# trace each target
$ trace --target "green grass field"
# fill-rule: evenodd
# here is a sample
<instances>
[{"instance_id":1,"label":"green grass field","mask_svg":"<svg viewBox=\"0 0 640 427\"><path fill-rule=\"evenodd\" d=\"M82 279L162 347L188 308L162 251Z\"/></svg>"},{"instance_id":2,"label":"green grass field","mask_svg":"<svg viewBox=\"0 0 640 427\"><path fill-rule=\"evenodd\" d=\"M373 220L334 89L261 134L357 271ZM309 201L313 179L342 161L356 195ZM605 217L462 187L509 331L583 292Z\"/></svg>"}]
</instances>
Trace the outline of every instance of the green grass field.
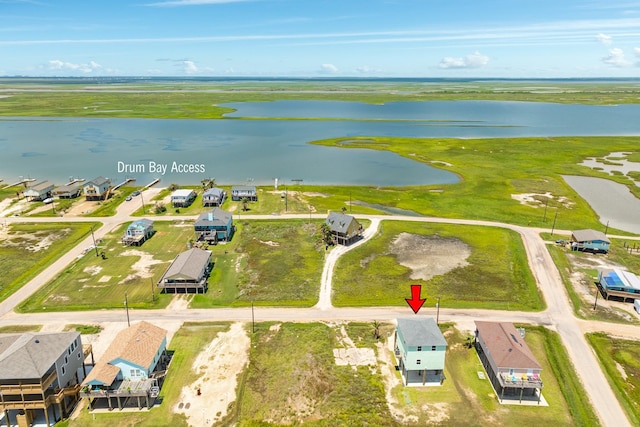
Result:
<instances>
[{"instance_id":1,"label":"green grass field","mask_svg":"<svg viewBox=\"0 0 640 427\"><path fill-rule=\"evenodd\" d=\"M602 369L619 401L624 409L632 425L640 425L640 343L636 341L625 340L600 333L587 334L587 339L595 351Z\"/></svg>"},{"instance_id":2,"label":"green grass field","mask_svg":"<svg viewBox=\"0 0 640 427\"><path fill-rule=\"evenodd\" d=\"M0 116L77 117L103 117L216 119L233 110L218 105L233 102L259 102L281 100L328 100L379 103L398 101L487 100L519 101L609 105L625 103L638 103L640 91L624 82L553 83L553 90L533 87L530 82L443 82L426 84L417 82L318 81L294 82L255 82L155 83L148 83L140 90L140 82L133 83L138 93L119 93L109 92L109 86L89 92L72 91L83 88L83 84L48 84L47 88L61 90L55 93L34 91L25 92L20 89L38 89L30 83L21 83L15 80L2 80L5 93L12 96L0 100ZM118 89L126 89L126 85L118 85ZM546 82L539 86L549 86Z\"/></svg>"},{"instance_id":3,"label":"green grass field","mask_svg":"<svg viewBox=\"0 0 640 427\"><path fill-rule=\"evenodd\" d=\"M373 137L342 138L312 142L318 144L346 148L363 148L392 151L402 156L453 172L460 176L461 183L448 185L435 185L395 188L336 188L316 187L316 191L331 196L326 198L316 198L314 205L319 212L329 208L340 209L346 200L352 199L417 212L424 215L454 218L479 219L550 228L557 208L556 229L602 228L597 216L587 203L562 179L561 175L583 175L610 179L628 186L631 192L640 197L640 189L635 182L624 176L614 176L577 164L589 157L602 157L614 151L636 152L640 139L636 137L577 137L486 139L460 139ZM543 197L537 207L522 204L511 196L529 193L543 194L549 191L555 198L549 202L545 219ZM559 196L566 198L567 203L558 203Z\"/></svg>"},{"instance_id":4,"label":"green grass field","mask_svg":"<svg viewBox=\"0 0 640 427\"><path fill-rule=\"evenodd\" d=\"M33 224L23 223L8 225L6 239L0 240L0 287L0 300L4 300L36 276L63 254L75 246L89 234L92 225L98 225L98 223L51 223L43 224Z\"/></svg>"},{"instance_id":5,"label":"green grass field","mask_svg":"<svg viewBox=\"0 0 640 427\"><path fill-rule=\"evenodd\" d=\"M422 284L422 298L427 298L426 306L434 306L437 297L441 297L441 307L464 308L470 307L519 310L541 310L544 305L528 266L525 252L519 234L499 228L382 221L379 234L366 244L347 253L338 262L334 275L334 306L351 306L406 305L405 298L410 298L410 284ZM393 241L402 233L459 240L470 248L469 265L456 268L443 275L438 275L428 280L410 279L411 269L400 264L397 255L392 252Z\"/></svg>"},{"instance_id":6,"label":"green grass field","mask_svg":"<svg viewBox=\"0 0 640 427\"><path fill-rule=\"evenodd\" d=\"M317 300L325 248L319 244L317 233L320 221L293 220L289 221L237 221L237 231L231 242L210 247L214 267L209 282L209 290L206 294L193 296L192 306L200 308L225 306L274 305L312 306ZM171 295L161 294L155 285L172 260L187 248L187 243L194 240L193 223L165 221L154 222L155 235L139 247L125 247L119 242L128 223L106 236L98 252L104 251L107 259L103 260L92 251L72 264L57 277L20 305L19 309L26 312L83 310L105 308L122 308L126 291L129 305L134 308L164 308L172 299ZM142 256L149 265L145 272L136 267Z\"/></svg>"}]
</instances>

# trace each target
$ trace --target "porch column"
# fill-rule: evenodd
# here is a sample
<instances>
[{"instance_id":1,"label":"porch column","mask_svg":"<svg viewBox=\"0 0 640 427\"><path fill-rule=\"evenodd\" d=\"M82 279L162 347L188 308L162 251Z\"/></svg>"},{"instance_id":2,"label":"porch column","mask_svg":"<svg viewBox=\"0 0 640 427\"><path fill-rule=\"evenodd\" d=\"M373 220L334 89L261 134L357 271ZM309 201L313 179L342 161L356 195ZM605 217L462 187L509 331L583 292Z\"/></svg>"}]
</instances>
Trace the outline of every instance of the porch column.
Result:
<instances>
[{"instance_id":1,"label":"porch column","mask_svg":"<svg viewBox=\"0 0 640 427\"><path fill-rule=\"evenodd\" d=\"M538 405L540 404L541 398L541 389L536 389L538 393Z\"/></svg>"},{"instance_id":2,"label":"porch column","mask_svg":"<svg viewBox=\"0 0 640 427\"><path fill-rule=\"evenodd\" d=\"M120 399L120 396L119 393L116 397L117 399L118 407L121 411L122 409L121 403Z\"/></svg>"},{"instance_id":3,"label":"porch column","mask_svg":"<svg viewBox=\"0 0 640 427\"><path fill-rule=\"evenodd\" d=\"M523 392L524 388L522 386L520 396L520 404L522 401Z\"/></svg>"},{"instance_id":4,"label":"porch column","mask_svg":"<svg viewBox=\"0 0 640 427\"><path fill-rule=\"evenodd\" d=\"M501 390L500 402L502 403L504 392L504 387L502 387Z\"/></svg>"},{"instance_id":5,"label":"porch column","mask_svg":"<svg viewBox=\"0 0 640 427\"><path fill-rule=\"evenodd\" d=\"M425 368L422 372L422 384L424 387L426 380L426 370Z\"/></svg>"},{"instance_id":6,"label":"porch column","mask_svg":"<svg viewBox=\"0 0 640 427\"><path fill-rule=\"evenodd\" d=\"M47 427L51 427L50 424L48 410L48 409L45 405L44 411L45 419ZM55 419L55 415L54 413L54 417Z\"/></svg>"},{"instance_id":7,"label":"porch column","mask_svg":"<svg viewBox=\"0 0 640 427\"><path fill-rule=\"evenodd\" d=\"M11 427L11 425L10 423L8 410L5 409L4 412L5 418L7 425L7 427Z\"/></svg>"}]
</instances>

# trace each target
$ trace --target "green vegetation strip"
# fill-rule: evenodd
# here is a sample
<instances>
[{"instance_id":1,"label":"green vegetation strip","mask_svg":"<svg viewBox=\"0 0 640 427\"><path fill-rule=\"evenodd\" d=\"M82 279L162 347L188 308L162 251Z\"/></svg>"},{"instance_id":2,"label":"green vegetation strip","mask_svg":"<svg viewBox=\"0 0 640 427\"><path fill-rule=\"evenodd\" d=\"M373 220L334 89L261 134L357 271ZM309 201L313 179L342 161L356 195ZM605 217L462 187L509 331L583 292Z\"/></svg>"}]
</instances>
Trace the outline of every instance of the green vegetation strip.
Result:
<instances>
[{"instance_id":1,"label":"green vegetation strip","mask_svg":"<svg viewBox=\"0 0 640 427\"><path fill-rule=\"evenodd\" d=\"M632 341L612 337L603 333L586 334L587 339L595 351L603 371L632 425L640 425L640 342Z\"/></svg>"},{"instance_id":2,"label":"green vegetation strip","mask_svg":"<svg viewBox=\"0 0 640 427\"><path fill-rule=\"evenodd\" d=\"M640 198L640 188L630 179L624 176L611 176L606 173L579 165L587 157L603 157L613 151L637 152L640 141L639 137L577 137L476 139L412 138L364 136L332 139L312 142L320 145L390 151L411 159L458 174L462 180L458 184L415 186L396 188L361 188L327 189L320 186L316 191L333 195L340 194L342 200L352 199L406 210L429 216L486 220L541 227L550 229L557 210L556 230L582 228L603 229L592 208L562 179L561 175L582 175L609 179L627 186L632 193ZM511 196L533 194L537 203L524 204ZM316 208L320 211L326 206L318 197ZM543 195L548 192L554 197L549 200Z\"/></svg>"},{"instance_id":3,"label":"green vegetation strip","mask_svg":"<svg viewBox=\"0 0 640 427\"><path fill-rule=\"evenodd\" d=\"M387 305L402 306L406 304L404 299L410 297L409 284L422 284L422 298L427 298L426 306L434 306L437 298L441 297L441 307L464 308L470 307L519 310L540 310L545 307L527 263L526 254L519 235L512 231L491 227L382 221L379 233L366 244L354 249L341 257L335 269L333 286L335 306L372 306ZM435 270L439 265L439 259L459 257L460 246L466 248L469 254L468 259L460 258L460 262L469 263L439 274L427 280L412 278L413 270L401 263L430 264ZM399 246L401 237L412 238L413 243L406 246ZM429 270L422 273L433 273Z\"/></svg>"},{"instance_id":4,"label":"green vegetation strip","mask_svg":"<svg viewBox=\"0 0 640 427\"><path fill-rule=\"evenodd\" d=\"M99 223L52 223L43 224L25 223L18 223L8 226L7 238L0 241L0 282L0 301L4 300L19 289L36 276L65 253L77 245L88 236L91 226L98 226Z\"/></svg>"}]
</instances>

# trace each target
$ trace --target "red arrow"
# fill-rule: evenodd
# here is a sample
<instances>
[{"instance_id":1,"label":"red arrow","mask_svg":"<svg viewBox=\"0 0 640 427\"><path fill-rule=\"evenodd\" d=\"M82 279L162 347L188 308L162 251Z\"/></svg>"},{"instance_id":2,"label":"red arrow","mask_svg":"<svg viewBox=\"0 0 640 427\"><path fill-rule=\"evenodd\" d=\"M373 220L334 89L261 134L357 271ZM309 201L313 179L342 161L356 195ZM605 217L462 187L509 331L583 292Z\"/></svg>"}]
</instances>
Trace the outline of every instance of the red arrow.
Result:
<instances>
[{"instance_id":1,"label":"red arrow","mask_svg":"<svg viewBox=\"0 0 640 427\"><path fill-rule=\"evenodd\" d=\"M421 285L411 285L411 291L412 299L405 299L414 312L416 315L426 300L420 298L421 289Z\"/></svg>"}]
</instances>

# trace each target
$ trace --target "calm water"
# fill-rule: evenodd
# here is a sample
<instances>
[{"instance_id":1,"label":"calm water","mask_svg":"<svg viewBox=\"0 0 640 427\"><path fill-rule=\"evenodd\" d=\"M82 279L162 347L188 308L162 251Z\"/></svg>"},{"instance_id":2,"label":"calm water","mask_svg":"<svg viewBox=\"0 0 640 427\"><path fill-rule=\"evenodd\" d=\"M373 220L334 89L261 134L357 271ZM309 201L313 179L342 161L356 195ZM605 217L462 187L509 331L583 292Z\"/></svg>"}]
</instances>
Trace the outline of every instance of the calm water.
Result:
<instances>
[{"instance_id":1,"label":"calm water","mask_svg":"<svg viewBox=\"0 0 640 427\"><path fill-rule=\"evenodd\" d=\"M605 226L609 222L609 227L640 234L640 201L630 191L627 187L623 185L610 180L600 178L580 176L562 176L565 180L582 198L586 200L600 218L600 222Z\"/></svg>"},{"instance_id":2,"label":"calm water","mask_svg":"<svg viewBox=\"0 0 640 427\"><path fill-rule=\"evenodd\" d=\"M611 107L514 102L461 101L455 102L405 102L374 105L350 102L308 101L280 101L265 103L227 104L239 110L228 117L264 117L351 119L347 120L234 120L100 119L0 119L0 178L9 181L17 180L20 175L62 183L70 176L91 179L100 174L118 181L128 176L136 177L141 185L159 176L163 183L198 183L202 178L215 177L219 184L239 184L251 179L257 184L271 183L275 177L286 183L296 178L312 184L381 185L442 184L458 182L457 176L388 152L313 146L306 142L323 138L358 136L439 137L461 138L582 135L640 135L640 105L626 105ZM191 170L170 171L174 161L176 166L191 165ZM164 175L157 167L150 171L152 165L168 165ZM400 120L393 123L379 120Z\"/></svg>"}]
</instances>

